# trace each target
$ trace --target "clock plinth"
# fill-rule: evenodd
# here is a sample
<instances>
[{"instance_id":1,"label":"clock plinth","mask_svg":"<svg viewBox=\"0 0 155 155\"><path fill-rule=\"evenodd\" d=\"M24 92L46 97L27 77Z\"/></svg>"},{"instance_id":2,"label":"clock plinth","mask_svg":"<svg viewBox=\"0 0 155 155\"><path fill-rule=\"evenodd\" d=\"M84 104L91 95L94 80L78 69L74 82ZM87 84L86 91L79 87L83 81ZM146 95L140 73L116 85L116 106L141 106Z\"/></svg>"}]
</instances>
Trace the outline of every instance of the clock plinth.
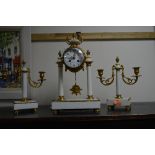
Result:
<instances>
[{"instance_id":1,"label":"clock plinth","mask_svg":"<svg viewBox=\"0 0 155 155\"><path fill-rule=\"evenodd\" d=\"M94 110L95 112L99 112L100 110L100 100L98 99L89 100L89 99L73 100L65 99L67 100L61 101L53 101L51 104L51 109L52 111L67 110Z\"/></svg>"}]
</instances>

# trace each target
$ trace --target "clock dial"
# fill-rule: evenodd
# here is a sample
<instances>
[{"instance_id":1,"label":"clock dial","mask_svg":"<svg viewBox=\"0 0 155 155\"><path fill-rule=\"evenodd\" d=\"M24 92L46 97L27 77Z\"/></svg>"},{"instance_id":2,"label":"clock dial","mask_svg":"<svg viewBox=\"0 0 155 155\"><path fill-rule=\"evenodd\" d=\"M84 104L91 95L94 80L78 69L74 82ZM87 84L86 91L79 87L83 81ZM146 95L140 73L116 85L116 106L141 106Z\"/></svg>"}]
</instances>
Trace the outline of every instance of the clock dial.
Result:
<instances>
[{"instance_id":1,"label":"clock dial","mask_svg":"<svg viewBox=\"0 0 155 155\"><path fill-rule=\"evenodd\" d=\"M85 58L83 52L78 48L70 48L66 50L64 54L64 62L66 65L67 66L71 68L76 68L80 67L83 63Z\"/></svg>"}]
</instances>

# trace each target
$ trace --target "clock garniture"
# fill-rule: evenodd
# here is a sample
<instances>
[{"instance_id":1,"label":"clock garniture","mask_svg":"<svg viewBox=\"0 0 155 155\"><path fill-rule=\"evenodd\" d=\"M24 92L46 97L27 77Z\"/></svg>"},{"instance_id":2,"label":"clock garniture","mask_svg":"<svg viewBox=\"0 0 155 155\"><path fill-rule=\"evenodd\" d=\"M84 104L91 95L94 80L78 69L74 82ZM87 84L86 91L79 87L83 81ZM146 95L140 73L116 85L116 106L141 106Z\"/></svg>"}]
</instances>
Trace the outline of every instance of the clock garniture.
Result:
<instances>
[{"instance_id":1,"label":"clock garniture","mask_svg":"<svg viewBox=\"0 0 155 155\"><path fill-rule=\"evenodd\" d=\"M36 111L38 107L38 103L36 101L29 99L28 98L28 94L27 90L28 84L28 82L30 86L34 88L38 88L42 86L42 85L45 80L44 78L45 72L41 71L39 73L39 78L38 82L36 82L32 80L31 81L30 73L30 69L25 66L26 63L23 60L21 71L20 71L22 75L22 98L20 100L14 101L14 110L17 115L18 115L19 110L34 109L34 111Z\"/></svg>"},{"instance_id":2,"label":"clock garniture","mask_svg":"<svg viewBox=\"0 0 155 155\"><path fill-rule=\"evenodd\" d=\"M107 104L109 111L110 109L114 110L115 108L119 109L118 108L126 107L124 108L129 111L130 109L131 111L131 103L129 102L131 98L124 99L120 93L119 90L119 81L118 77L121 70L121 74L123 82L128 85L133 85L137 82L140 75L139 74L140 67L133 67L134 73L133 77L132 75L131 77L133 78L126 77L124 73L124 66L119 63L119 59L117 56L116 60L116 64L112 66L112 76L109 78L105 79L104 76L103 71L105 70L101 69L96 70L98 71L98 76L100 77L98 77L100 81L103 85L107 86L111 85L114 81L115 72L114 72L116 69L116 95L114 99L109 99L107 100Z\"/></svg>"},{"instance_id":3,"label":"clock garniture","mask_svg":"<svg viewBox=\"0 0 155 155\"><path fill-rule=\"evenodd\" d=\"M54 112L58 112L59 110L80 109L91 109L95 111L99 111L100 107L100 100L94 98L93 95L92 88L91 73L91 69L92 59L89 51L86 52L85 50L80 47L80 45L82 42L82 40L81 33L75 33L77 34L73 34L72 38L70 39L69 40L67 36L67 43L69 46L63 53L59 52L58 55L58 62L57 60L58 68L58 98L57 100L52 102L51 104L51 108ZM80 99L76 100L66 99L64 95L63 78L63 66L65 66L65 71L69 71L75 74L75 82L71 89L70 90L73 96L74 95L80 95L82 90L78 84L76 78L76 74L80 71L85 69L85 65L86 65L87 75L87 95L86 99Z\"/></svg>"}]
</instances>

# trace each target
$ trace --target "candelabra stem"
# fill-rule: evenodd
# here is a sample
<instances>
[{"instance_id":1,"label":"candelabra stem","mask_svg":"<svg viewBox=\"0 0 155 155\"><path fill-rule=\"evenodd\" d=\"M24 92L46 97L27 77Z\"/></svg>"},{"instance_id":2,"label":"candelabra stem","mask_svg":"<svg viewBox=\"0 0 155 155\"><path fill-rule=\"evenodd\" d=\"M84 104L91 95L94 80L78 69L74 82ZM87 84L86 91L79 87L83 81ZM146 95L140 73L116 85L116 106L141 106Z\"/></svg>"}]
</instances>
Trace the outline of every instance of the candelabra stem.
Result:
<instances>
[{"instance_id":1,"label":"candelabra stem","mask_svg":"<svg viewBox=\"0 0 155 155\"><path fill-rule=\"evenodd\" d=\"M116 69L116 98L120 98L121 96L119 90L119 73L120 71Z\"/></svg>"},{"instance_id":2,"label":"candelabra stem","mask_svg":"<svg viewBox=\"0 0 155 155\"><path fill-rule=\"evenodd\" d=\"M22 97L23 99L27 99L27 95L28 97L27 92L27 88L28 82L27 75L28 77L27 73L28 75L28 71L26 67L24 66L23 65L22 72L22 77L23 75L22 82Z\"/></svg>"}]
</instances>

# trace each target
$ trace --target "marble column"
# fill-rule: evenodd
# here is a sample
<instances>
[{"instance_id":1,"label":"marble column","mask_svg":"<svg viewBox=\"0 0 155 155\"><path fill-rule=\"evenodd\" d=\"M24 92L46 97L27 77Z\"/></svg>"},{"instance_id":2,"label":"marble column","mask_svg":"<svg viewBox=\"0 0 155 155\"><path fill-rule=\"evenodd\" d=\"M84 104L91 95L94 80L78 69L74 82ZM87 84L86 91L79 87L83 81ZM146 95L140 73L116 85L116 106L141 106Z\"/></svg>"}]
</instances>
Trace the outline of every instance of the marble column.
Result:
<instances>
[{"instance_id":1,"label":"marble column","mask_svg":"<svg viewBox=\"0 0 155 155\"><path fill-rule=\"evenodd\" d=\"M28 81L27 77L28 75L28 71L26 67L24 66L26 65L23 65L22 72L22 96L24 100L27 99L27 95L28 97L27 93Z\"/></svg>"},{"instance_id":2,"label":"marble column","mask_svg":"<svg viewBox=\"0 0 155 155\"><path fill-rule=\"evenodd\" d=\"M59 97L58 100L62 100L60 101L64 100L64 94L63 81L63 66L62 62L57 62L58 66L58 93Z\"/></svg>"}]
</instances>

